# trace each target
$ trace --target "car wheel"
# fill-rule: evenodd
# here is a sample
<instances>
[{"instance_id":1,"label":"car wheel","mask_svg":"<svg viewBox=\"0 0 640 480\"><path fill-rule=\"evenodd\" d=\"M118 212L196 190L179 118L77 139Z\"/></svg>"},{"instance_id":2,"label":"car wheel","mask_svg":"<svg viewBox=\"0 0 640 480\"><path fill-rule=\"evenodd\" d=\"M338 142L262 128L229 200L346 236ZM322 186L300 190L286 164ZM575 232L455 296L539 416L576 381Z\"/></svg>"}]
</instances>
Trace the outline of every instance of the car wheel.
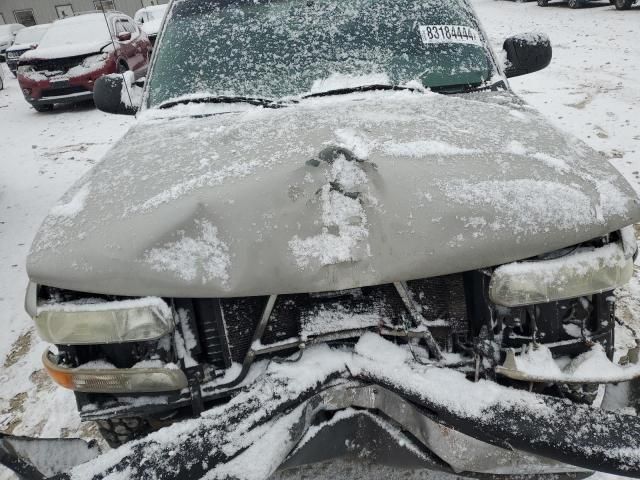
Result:
<instances>
[{"instance_id":1,"label":"car wheel","mask_svg":"<svg viewBox=\"0 0 640 480\"><path fill-rule=\"evenodd\" d=\"M33 105L33 108L38 112L48 112L53 110L53 105L51 104L47 105Z\"/></svg>"},{"instance_id":2,"label":"car wheel","mask_svg":"<svg viewBox=\"0 0 640 480\"><path fill-rule=\"evenodd\" d=\"M539 6L544 7L548 6L549 0L537 0L538 7Z\"/></svg>"},{"instance_id":3,"label":"car wheel","mask_svg":"<svg viewBox=\"0 0 640 480\"><path fill-rule=\"evenodd\" d=\"M633 3L633 0L614 0L614 4L616 9L619 10L626 10L630 9Z\"/></svg>"},{"instance_id":4,"label":"car wheel","mask_svg":"<svg viewBox=\"0 0 640 480\"><path fill-rule=\"evenodd\" d=\"M97 421L100 433L111 448L116 448L128 442L144 436L154 430L146 419L137 417L131 417L129 418L114 418Z\"/></svg>"},{"instance_id":5,"label":"car wheel","mask_svg":"<svg viewBox=\"0 0 640 480\"><path fill-rule=\"evenodd\" d=\"M568 3L569 8L575 9L580 8L583 6L583 2L580 0L569 0Z\"/></svg>"}]
</instances>

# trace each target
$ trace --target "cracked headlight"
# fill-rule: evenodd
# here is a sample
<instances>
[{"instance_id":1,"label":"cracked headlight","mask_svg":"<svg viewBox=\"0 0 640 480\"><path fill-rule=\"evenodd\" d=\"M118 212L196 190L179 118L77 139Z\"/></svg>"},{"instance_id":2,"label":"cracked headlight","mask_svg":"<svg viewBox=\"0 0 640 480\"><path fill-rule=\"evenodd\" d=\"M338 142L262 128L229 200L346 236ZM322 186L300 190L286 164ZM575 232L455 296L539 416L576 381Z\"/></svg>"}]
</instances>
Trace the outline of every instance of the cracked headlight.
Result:
<instances>
[{"instance_id":1,"label":"cracked headlight","mask_svg":"<svg viewBox=\"0 0 640 480\"><path fill-rule=\"evenodd\" d=\"M18 74L25 74L29 73L34 72L34 69L32 65L20 65L17 70Z\"/></svg>"},{"instance_id":2,"label":"cracked headlight","mask_svg":"<svg viewBox=\"0 0 640 480\"><path fill-rule=\"evenodd\" d=\"M562 257L546 260L518 262L501 266L494 271L489 286L489 298L496 304L508 307L514 307L551 302L584 296L612 290L625 284L632 278L634 266L633 255L622 241L599 247L582 247Z\"/></svg>"},{"instance_id":3,"label":"cracked headlight","mask_svg":"<svg viewBox=\"0 0 640 480\"><path fill-rule=\"evenodd\" d=\"M137 299L107 302L69 302L38 305L34 319L38 333L42 339L54 344L65 345L104 344L156 340L173 331L174 323L171 309L162 299L154 297Z\"/></svg>"},{"instance_id":4,"label":"cracked headlight","mask_svg":"<svg viewBox=\"0 0 640 480\"><path fill-rule=\"evenodd\" d=\"M84 58L81 64L83 68L94 68L100 65L106 61L108 57L108 53L104 53L100 54L94 55Z\"/></svg>"}]
</instances>

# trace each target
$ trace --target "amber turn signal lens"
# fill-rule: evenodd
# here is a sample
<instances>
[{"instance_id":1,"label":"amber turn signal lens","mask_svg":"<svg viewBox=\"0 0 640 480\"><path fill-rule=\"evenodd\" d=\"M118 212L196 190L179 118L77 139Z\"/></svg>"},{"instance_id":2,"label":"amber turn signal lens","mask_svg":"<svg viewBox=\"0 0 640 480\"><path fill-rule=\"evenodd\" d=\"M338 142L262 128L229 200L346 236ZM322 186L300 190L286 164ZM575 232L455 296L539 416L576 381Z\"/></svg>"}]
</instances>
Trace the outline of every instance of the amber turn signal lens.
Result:
<instances>
[{"instance_id":1,"label":"amber turn signal lens","mask_svg":"<svg viewBox=\"0 0 640 480\"><path fill-rule=\"evenodd\" d=\"M59 365L55 356L47 350L43 356L43 363L48 374L56 383L65 388L80 392L95 393L154 393L174 391L179 391L187 387L188 383L184 372L174 365L169 365L159 368L70 368Z\"/></svg>"},{"instance_id":2,"label":"amber turn signal lens","mask_svg":"<svg viewBox=\"0 0 640 480\"><path fill-rule=\"evenodd\" d=\"M60 370L51 368L49 362L43 362L44 366L47 373L54 382L63 387L69 389L73 390L74 386L72 375L69 373L61 371ZM47 355L48 351L44 353Z\"/></svg>"}]
</instances>

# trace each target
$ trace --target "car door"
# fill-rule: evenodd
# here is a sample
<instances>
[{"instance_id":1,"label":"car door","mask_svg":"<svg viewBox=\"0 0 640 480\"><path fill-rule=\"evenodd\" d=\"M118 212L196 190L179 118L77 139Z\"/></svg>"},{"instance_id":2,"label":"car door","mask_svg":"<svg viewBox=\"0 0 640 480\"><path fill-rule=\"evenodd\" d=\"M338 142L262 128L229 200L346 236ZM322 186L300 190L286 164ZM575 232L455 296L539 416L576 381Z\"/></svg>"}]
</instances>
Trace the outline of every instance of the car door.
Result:
<instances>
[{"instance_id":1,"label":"car door","mask_svg":"<svg viewBox=\"0 0 640 480\"><path fill-rule=\"evenodd\" d=\"M128 61L131 69L137 72L144 67L147 61L147 53L143 43L144 36L133 20L129 18L122 18L122 24L127 31L132 34L129 43L129 59Z\"/></svg>"},{"instance_id":2,"label":"car door","mask_svg":"<svg viewBox=\"0 0 640 480\"><path fill-rule=\"evenodd\" d=\"M126 62L129 68L130 69L135 71L137 68L136 62L137 62L135 49L135 45L133 39L133 35L127 27L127 19L124 17L117 17L114 21L114 28L118 53L118 57ZM132 38L125 39L121 36L124 34L130 34Z\"/></svg>"}]
</instances>

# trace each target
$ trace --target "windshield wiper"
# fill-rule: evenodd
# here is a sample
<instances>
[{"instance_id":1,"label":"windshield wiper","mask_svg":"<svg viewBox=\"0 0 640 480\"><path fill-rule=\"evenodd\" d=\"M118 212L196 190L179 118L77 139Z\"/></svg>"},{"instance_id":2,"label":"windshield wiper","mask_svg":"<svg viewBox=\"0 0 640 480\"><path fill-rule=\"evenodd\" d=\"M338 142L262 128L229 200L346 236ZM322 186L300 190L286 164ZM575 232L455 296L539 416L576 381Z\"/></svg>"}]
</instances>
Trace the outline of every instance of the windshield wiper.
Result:
<instances>
[{"instance_id":1,"label":"windshield wiper","mask_svg":"<svg viewBox=\"0 0 640 480\"><path fill-rule=\"evenodd\" d=\"M341 95L359 92L363 92L379 90L398 90L420 91L418 88L404 86L381 84L373 84L371 85L366 85L354 87L349 87L313 93L302 96L303 99L328 96Z\"/></svg>"},{"instance_id":2,"label":"windshield wiper","mask_svg":"<svg viewBox=\"0 0 640 480\"><path fill-rule=\"evenodd\" d=\"M443 94L453 94L468 93L486 91L497 91L501 89L507 90L507 86L503 80L498 80L492 84L472 85L466 84L454 85L450 85L438 87L431 87L431 90L436 93Z\"/></svg>"},{"instance_id":3,"label":"windshield wiper","mask_svg":"<svg viewBox=\"0 0 640 480\"><path fill-rule=\"evenodd\" d=\"M201 96L203 97L186 98L167 101L159 105L158 109L167 109L178 105L194 103L216 103L220 104L231 103L244 103L257 106L261 106L267 108L282 108L288 106L289 103L296 103L295 101L285 102L255 97L231 96Z\"/></svg>"}]
</instances>

